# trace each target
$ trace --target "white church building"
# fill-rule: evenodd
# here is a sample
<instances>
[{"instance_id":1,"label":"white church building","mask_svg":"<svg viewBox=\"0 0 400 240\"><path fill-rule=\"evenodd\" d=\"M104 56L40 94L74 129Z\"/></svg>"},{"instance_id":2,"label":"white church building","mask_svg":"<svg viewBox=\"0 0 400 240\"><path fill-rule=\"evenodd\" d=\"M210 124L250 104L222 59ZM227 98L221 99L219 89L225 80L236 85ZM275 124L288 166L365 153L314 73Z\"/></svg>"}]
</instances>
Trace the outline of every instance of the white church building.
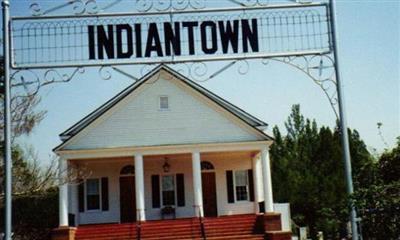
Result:
<instances>
[{"instance_id":1,"label":"white church building","mask_svg":"<svg viewBox=\"0 0 400 240\"><path fill-rule=\"evenodd\" d=\"M66 179L70 169L85 169L86 175L79 184L63 183L59 188L59 228L74 232L82 226L108 224L120 224L136 222L146 223L156 220L199 218L215 218L226 216L253 214L274 215L269 148L274 140L264 132L267 124L209 91L170 68L160 65L61 134L62 143L53 150L60 157L60 179ZM56 239L69 239L60 236Z\"/></svg>"}]
</instances>

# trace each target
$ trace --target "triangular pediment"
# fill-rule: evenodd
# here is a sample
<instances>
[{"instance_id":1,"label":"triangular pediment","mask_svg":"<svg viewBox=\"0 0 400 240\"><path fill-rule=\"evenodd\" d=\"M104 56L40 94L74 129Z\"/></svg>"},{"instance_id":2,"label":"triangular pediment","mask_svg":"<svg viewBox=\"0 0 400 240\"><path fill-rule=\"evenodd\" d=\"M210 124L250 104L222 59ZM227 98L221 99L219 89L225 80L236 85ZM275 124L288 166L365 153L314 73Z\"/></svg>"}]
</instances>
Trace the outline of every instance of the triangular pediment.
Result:
<instances>
[{"instance_id":1,"label":"triangular pediment","mask_svg":"<svg viewBox=\"0 0 400 240\"><path fill-rule=\"evenodd\" d=\"M105 148L129 147L185 144L234 142L266 140L270 138L233 113L195 89L183 79L175 75L168 69L161 67L156 73L136 85L134 89L116 102L108 109L103 111L99 116L93 117L89 123L65 141L57 150L93 149ZM168 97L168 109L160 109L160 97Z\"/></svg>"}]
</instances>

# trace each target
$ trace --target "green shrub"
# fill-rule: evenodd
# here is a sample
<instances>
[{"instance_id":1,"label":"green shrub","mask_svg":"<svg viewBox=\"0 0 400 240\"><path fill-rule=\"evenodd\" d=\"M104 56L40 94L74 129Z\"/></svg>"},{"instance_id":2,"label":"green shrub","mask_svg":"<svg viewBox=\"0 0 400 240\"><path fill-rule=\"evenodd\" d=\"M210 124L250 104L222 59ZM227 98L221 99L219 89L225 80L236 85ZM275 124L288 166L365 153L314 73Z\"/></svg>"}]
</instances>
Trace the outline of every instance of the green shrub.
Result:
<instances>
[{"instance_id":1,"label":"green shrub","mask_svg":"<svg viewBox=\"0 0 400 240\"><path fill-rule=\"evenodd\" d=\"M14 235L13 239L18 240L49 240L51 231L54 228L58 226L58 193L55 188L44 192L33 195L15 196L13 198L13 224L12 228ZM3 231L4 221L4 206L1 204L0 223L1 232Z\"/></svg>"}]
</instances>

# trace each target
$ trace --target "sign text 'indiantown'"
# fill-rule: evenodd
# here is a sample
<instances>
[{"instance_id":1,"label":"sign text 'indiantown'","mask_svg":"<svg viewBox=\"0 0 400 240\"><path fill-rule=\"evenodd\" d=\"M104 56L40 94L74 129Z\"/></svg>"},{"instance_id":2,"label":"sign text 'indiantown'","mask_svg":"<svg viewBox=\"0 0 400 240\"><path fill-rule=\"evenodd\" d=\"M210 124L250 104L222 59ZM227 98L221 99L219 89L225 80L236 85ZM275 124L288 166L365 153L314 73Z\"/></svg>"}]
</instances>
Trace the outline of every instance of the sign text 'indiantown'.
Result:
<instances>
[{"instance_id":1,"label":"sign text 'indiantown'","mask_svg":"<svg viewBox=\"0 0 400 240\"><path fill-rule=\"evenodd\" d=\"M224 21L219 21L215 22L211 21L198 22L192 21L171 23L167 22L162 23L163 31L159 30L157 23L149 23L147 31L143 34L142 31L142 24L139 23L132 26L127 24L88 26L88 43L89 59L119 59L135 57L138 58L157 56L157 57L190 55L207 54L214 54L219 51L225 54L231 49L232 53L237 53L259 52L258 33L258 28L257 19L240 19L242 20ZM200 35L199 43L197 46L194 35ZM186 38L188 41L181 41Z\"/></svg>"},{"instance_id":2,"label":"sign text 'indiantown'","mask_svg":"<svg viewBox=\"0 0 400 240\"><path fill-rule=\"evenodd\" d=\"M17 68L70 67L133 64L174 63L204 61L227 60L233 60L314 54L323 54L331 51L330 31L326 5L322 4L306 5L300 9L293 7L275 7L237 8L228 10L220 9L193 11L179 11L172 13L157 12L144 14L130 13L77 16L21 17L12 20L12 67Z\"/></svg>"}]
</instances>

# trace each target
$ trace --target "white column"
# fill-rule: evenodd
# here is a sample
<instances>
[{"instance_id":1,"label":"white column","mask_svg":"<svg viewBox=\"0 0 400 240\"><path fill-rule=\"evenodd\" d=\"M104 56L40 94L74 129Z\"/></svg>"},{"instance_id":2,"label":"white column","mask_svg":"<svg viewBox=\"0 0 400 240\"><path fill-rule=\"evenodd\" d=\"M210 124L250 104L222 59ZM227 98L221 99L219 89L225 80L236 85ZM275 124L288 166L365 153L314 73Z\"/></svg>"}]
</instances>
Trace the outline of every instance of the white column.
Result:
<instances>
[{"instance_id":1,"label":"white column","mask_svg":"<svg viewBox=\"0 0 400 240\"><path fill-rule=\"evenodd\" d=\"M140 154L135 154L134 159L135 157L135 187L136 193L135 191L136 197L136 201L137 217L137 221L145 221L145 211L144 190L144 177L143 160L143 156Z\"/></svg>"},{"instance_id":2,"label":"white column","mask_svg":"<svg viewBox=\"0 0 400 240\"><path fill-rule=\"evenodd\" d=\"M195 215L198 216L202 217L204 216L203 207L202 184L201 173L201 162L200 153L198 152L193 152L192 155L192 161L193 181L194 201L195 211Z\"/></svg>"},{"instance_id":3,"label":"white column","mask_svg":"<svg viewBox=\"0 0 400 240\"><path fill-rule=\"evenodd\" d=\"M274 211L273 206L273 198L272 187L271 172L270 165L269 150L270 149L266 148L261 151L262 170L263 178L264 202L265 206L265 212L267 213L272 212Z\"/></svg>"},{"instance_id":4,"label":"white column","mask_svg":"<svg viewBox=\"0 0 400 240\"><path fill-rule=\"evenodd\" d=\"M59 182L59 226L68 226L68 186L67 171L68 169L67 160L61 157L59 159L59 170L58 174Z\"/></svg>"},{"instance_id":5,"label":"white column","mask_svg":"<svg viewBox=\"0 0 400 240\"><path fill-rule=\"evenodd\" d=\"M260 156L254 156L252 160L253 177L254 187L254 193L255 197L254 208L255 213L259 212L259 203L263 201L263 193L262 189L263 183L261 168L261 160Z\"/></svg>"}]
</instances>

